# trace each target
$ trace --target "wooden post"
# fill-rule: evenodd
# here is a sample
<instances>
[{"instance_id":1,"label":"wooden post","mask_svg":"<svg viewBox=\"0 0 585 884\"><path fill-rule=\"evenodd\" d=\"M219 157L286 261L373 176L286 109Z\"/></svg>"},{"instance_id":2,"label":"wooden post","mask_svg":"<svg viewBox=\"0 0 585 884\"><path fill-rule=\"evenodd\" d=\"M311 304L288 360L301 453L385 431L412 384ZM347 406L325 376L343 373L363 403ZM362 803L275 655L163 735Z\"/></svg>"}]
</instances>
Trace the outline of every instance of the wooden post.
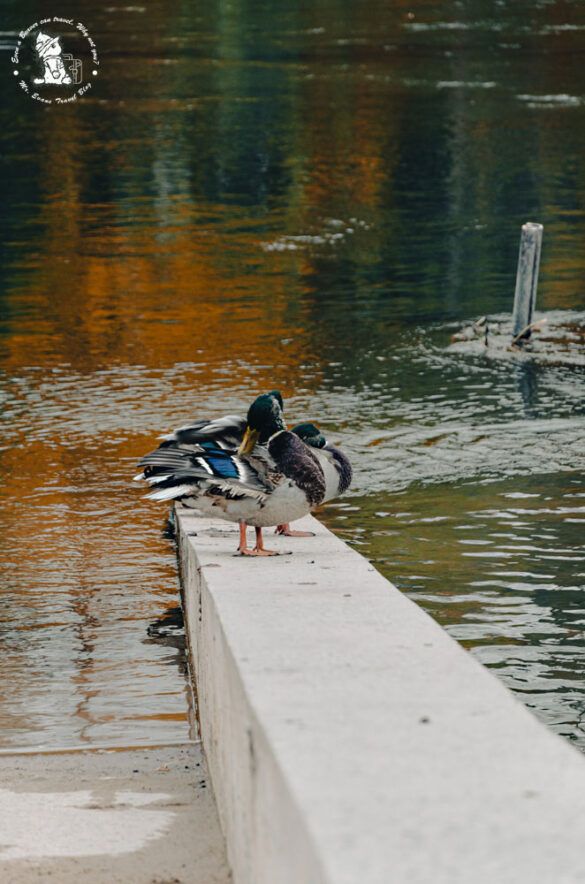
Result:
<instances>
[{"instance_id":1,"label":"wooden post","mask_svg":"<svg viewBox=\"0 0 585 884\"><path fill-rule=\"evenodd\" d=\"M512 330L512 337L515 338L532 323L535 306L543 228L543 224L528 222L522 225L514 302ZM528 339L530 335L530 329L528 329L521 339Z\"/></svg>"}]
</instances>

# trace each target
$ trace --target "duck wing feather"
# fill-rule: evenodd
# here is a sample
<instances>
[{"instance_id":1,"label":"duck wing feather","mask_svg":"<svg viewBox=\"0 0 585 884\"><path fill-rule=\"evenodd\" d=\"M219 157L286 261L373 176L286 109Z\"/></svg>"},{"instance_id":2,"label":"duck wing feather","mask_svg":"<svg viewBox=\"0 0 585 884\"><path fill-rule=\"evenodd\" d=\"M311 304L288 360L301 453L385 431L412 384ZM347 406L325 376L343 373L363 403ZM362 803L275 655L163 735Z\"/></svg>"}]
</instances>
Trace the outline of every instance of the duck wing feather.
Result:
<instances>
[{"instance_id":1,"label":"duck wing feather","mask_svg":"<svg viewBox=\"0 0 585 884\"><path fill-rule=\"evenodd\" d=\"M338 474L339 487L337 493L342 494L348 489L351 483L353 475L352 467L348 457L342 450L334 446L327 444L321 451L327 454L328 458L335 468Z\"/></svg>"},{"instance_id":2,"label":"duck wing feather","mask_svg":"<svg viewBox=\"0 0 585 884\"><path fill-rule=\"evenodd\" d=\"M219 448L205 449L198 446L195 451L190 448L159 448L142 458L139 465L143 470L142 476L154 490L148 496L155 499L175 499L185 496L217 495L230 499L251 498L262 501L283 481L284 477L267 451L255 450L254 455L237 456Z\"/></svg>"},{"instance_id":3,"label":"duck wing feather","mask_svg":"<svg viewBox=\"0 0 585 884\"><path fill-rule=\"evenodd\" d=\"M241 443L246 427L246 418L235 415L228 415L218 419L205 420L175 429L171 434L162 437L161 447L192 446L213 444L217 447L226 450L237 449Z\"/></svg>"}]
</instances>

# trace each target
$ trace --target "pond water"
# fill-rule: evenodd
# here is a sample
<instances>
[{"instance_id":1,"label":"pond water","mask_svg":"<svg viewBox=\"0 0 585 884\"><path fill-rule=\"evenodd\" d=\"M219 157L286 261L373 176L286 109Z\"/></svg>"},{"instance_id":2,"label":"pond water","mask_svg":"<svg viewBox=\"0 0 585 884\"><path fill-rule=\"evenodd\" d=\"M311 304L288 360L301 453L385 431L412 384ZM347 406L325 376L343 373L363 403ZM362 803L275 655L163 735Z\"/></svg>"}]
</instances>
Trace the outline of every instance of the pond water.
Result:
<instances>
[{"instance_id":1,"label":"pond water","mask_svg":"<svg viewBox=\"0 0 585 884\"><path fill-rule=\"evenodd\" d=\"M585 69L582 63L585 9L582 3L328 1L115 5L61 3L55 14L80 16L99 50L99 75L77 104L43 106L17 87L9 60L19 33L47 11L26 0L4 16L0 156L4 205L1 230L0 398L2 403L0 748L153 743L192 736L190 690L180 638L160 639L157 622L172 617L178 599L173 544L163 536L165 509L143 500L130 480L137 460L164 432L191 419L243 410L258 391L281 388L290 422L311 418L349 452L357 470L352 492L321 513L328 525L360 550L558 731L585 748L582 664L585 606L582 524L585 520L585 378L579 347L565 360L450 345L452 332L483 314L505 320L512 303L520 225L527 219L545 224L538 306L554 326L584 326L585 230Z\"/></svg>"}]
</instances>

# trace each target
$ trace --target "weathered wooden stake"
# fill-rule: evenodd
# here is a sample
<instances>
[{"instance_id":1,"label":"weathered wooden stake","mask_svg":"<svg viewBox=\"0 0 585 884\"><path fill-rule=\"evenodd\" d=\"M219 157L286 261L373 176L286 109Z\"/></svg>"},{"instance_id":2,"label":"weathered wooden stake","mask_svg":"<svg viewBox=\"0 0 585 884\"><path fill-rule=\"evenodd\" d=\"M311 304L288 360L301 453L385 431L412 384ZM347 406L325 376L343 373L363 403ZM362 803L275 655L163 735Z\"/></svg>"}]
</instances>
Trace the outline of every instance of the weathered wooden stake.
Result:
<instances>
[{"instance_id":1,"label":"weathered wooden stake","mask_svg":"<svg viewBox=\"0 0 585 884\"><path fill-rule=\"evenodd\" d=\"M530 337L530 331L528 327L532 324L535 305L543 229L543 224L528 222L522 225L514 301L512 331L512 337L516 338L525 329L526 333L520 337L525 340Z\"/></svg>"}]
</instances>

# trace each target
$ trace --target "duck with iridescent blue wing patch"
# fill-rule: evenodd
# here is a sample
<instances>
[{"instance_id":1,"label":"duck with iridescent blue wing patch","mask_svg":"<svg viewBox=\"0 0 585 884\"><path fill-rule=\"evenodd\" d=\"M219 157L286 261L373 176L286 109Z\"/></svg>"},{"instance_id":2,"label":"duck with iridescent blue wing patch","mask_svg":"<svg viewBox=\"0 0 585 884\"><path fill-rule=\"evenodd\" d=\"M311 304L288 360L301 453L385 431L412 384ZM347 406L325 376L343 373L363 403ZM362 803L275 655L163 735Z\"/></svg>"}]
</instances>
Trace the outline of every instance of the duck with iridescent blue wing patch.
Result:
<instances>
[{"instance_id":1,"label":"duck with iridescent blue wing patch","mask_svg":"<svg viewBox=\"0 0 585 884\"><path fill-rule=\"evenodd\" d=\"M177 500L208 515L240 523L240 543L237 551L243 555L274 555L279 553L263 548L262 527L281 524L303 517L322 502L326 488L323 470L313 450L296 435L286 429L278 398L270 393L258 397L250 407L242 440L236 453L216 444L217 440L196 441L192 435L167 446L163 445L141 460L142 476L154 489L147 497L158 500ZM256 546L252 551L247 547L246 523L256 528Z\"/></svg>"},{"instance_id":2,"label":"duck with iridescent blue wing patch","mask_svg":"<svg viewBox=\"0 0 585 884\"><path fill-rule=\"evenodd\" d=\"M193 452L200 455L226 452L234 455L242 442L248 424L246 416L227 415L220 418L199 421L176 429L170 434L162 436L159 449L179 449ZM268 441L271 423L268 415L280 408L280 415L283 411L283 400L279 390L274 390L267 394L262 394L255 400L267 415L263 422L263 430L258 437L258 442L264 444ZM155 452L149 456L151 462L139 474L134 477L135 481L146 479L152 480L155 475L165 473L164 458L158 458L161 465L157 465Z\"/></svg>"}]
</instances>

